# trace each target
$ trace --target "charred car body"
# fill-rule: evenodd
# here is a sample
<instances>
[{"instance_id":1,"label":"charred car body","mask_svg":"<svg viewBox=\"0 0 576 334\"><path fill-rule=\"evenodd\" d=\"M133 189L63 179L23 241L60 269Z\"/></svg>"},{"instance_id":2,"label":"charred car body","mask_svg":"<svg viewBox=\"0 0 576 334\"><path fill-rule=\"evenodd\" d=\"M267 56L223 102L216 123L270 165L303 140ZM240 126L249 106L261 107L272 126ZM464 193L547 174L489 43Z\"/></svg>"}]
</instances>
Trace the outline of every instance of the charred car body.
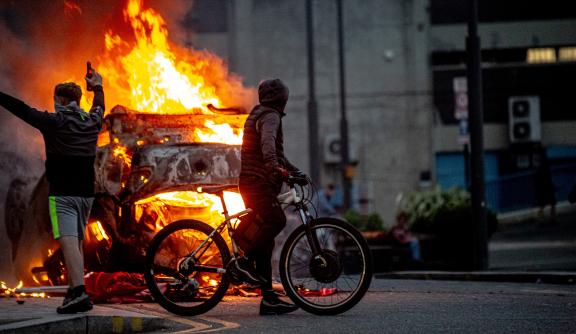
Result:
<instances>
[{"instance_id":1,"label":"charred car body","mask_svg":"<svg viewBox=\"0 0 576 334\"><path fill-rule=\"evenodd\" d=\"M241 128L246 116L237 110L213 110L221 113L204 114L164 115L135 112L117 105L105 119L105 126L99 138L95 167L96 175L96 196L85 235L84 249L86 271L140 271L148 243L157 231L169 223L183 219L195 219L207 222L216 222L220 216L218 199L196 191L199 186L213 184L237 184L240 170L240 152ZM15 180L8 193L6 211L6 224L10 227L13 222L20 222L11 238L16 275L27 284L63 284L66 279L61 253L52 237L48 213L48 185L44 175L37 184L24 186L22 180ZM224 131L235 138L217 138ZM240 199L239 194L231 194L236 199Z\"/></svg>"}]
</instances>

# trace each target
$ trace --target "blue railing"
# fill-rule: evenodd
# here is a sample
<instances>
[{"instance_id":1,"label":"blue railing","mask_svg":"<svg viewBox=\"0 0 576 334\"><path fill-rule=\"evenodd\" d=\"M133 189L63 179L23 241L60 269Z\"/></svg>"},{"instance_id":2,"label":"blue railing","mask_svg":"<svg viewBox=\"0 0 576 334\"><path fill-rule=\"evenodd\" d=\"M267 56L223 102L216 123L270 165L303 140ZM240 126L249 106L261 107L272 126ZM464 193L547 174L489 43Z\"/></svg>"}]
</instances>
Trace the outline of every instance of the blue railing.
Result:
<instances>
[{"instance_id":1,"label":"blue railing","mask_svg":"<svg viewBox=\"0 0 576 334\"><path fill-rule=\"evenodd\" d=\"M535 176L533 171L529 172L524 172L506 176L490 181L486 182L486 199L488 207L499 213L534 207L538 206L537 201L535 185ZM562 201L566 200L571 189L576 182L576 164L566 164L551 167L552 180L556 189L556 197L557 201Z\"/></svg>"}]
</instances>

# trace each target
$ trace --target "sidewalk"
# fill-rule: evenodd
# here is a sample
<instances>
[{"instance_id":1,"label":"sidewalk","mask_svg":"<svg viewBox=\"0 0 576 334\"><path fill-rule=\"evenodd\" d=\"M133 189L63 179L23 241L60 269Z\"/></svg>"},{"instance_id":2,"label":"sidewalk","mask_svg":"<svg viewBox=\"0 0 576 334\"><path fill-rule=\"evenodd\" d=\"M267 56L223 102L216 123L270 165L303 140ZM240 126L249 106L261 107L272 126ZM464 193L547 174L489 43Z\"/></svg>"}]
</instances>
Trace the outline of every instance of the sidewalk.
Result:
<instances>
[{"instance_id":1,"label":"sidewalk","mask_svg":"<svg viewBox=\"0 0 576 334\"><path fill-rule=\"evenodd\" d=\"M67 315L60 315L56 313L56 307L62 304L62 298L57 297L53 298L22 298L23 304L18 304L15 298L0 298L0 334L17 333L37 334L68 333L122 333L158 331L168 327L174 328L175 324L168 319L117 309L112 307L95 305L93 310L86 313Z\"/></svg>"},{"instance_id":2,"label":"sidewalk","mask_svg":"<svg viewBox=\"0 0 576 334\"><path fill-rule=\"evenodd\" d=\"M556 223L552 224L546 219L539 219L536 215L537 210L525 210L520 212L504 214L500 218L499 230L492 237L488 245L489 253L489 270L473 272L417 271L402 271L377 274L376 278L403 279L422 279L445 280L478 281L521 282L562 284L576 284L576 205L563 204L558 207L558 213Z\"/></svg>"}]
</instances>

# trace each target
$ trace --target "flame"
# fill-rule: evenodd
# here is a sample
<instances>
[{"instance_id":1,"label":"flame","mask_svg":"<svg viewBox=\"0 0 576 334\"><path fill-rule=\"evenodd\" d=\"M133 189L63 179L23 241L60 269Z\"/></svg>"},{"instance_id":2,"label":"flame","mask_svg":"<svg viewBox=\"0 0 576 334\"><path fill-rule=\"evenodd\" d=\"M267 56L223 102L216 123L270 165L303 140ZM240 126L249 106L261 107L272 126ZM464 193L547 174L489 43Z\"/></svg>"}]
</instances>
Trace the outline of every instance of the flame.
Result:
<instances>
[{"instance_id":1,"label":"flame","mask_svg":"<svg viewBox=\"0 0 576 334\"><path fill-rule=\"evenodd\" d=\"M95 221L93 222L92 222L87 226L93 236L95 236L96 240L99 241L105 240L109 240L109 236L108 235L102 226L100 221Z\"/></svg>"},{"instance_id":2,"label":"flame","mask_svg":"<svg viewBox=\"0 0 576 334\"><path fill-rule=\"evenodd\" d=\"M195 134L200 140L202 142L225 143L233 145L242 145L242 140L243 130L239 129L234 129L228 124L217 124L211 120L207 120L205 123L206 129L199 128L195 129Z\"/></svg>"},{"instance_id":3,"label":"flame","mask_svg":"<svg viewBox=\"0 0 576 334\"><path fill-rule=\"evenodd\" d=\"M139 221L145 207L152 207L157 210L161 211L160 208L165 207L170 207L172 212L177 211L177 208L191 208L196 209L194 218L209 224L214 227L224 221L223 208L219 197L215 195L205 193L190 191L177 191L158 194L135 202L136 209L137 207L135 221ZM236 192L224 191L224 200L228 211L230 215L243 211L245 207L244 203L240 194ZM160 219L155 222L154 230L159 230L171 222L164 220L169 218L159 215Z\"/></svg>"},{"instance_id":4,"label":"flame","mask_svg":"<svg viewBox=\"0 0 576 334\"><path fill-rule=\"evenodd\" d=\"M17 290L22 288L23 286L23 281L19 281L18 285L17 286L13 288L9 288L5 282L4 281L0 281L0 292L7 297L15 297L17 298L22 297L45 298L49 298L46 294L45 292L34 292L30 293L20 292L16 292Z\"/></svg>"},{"instance_id":5,"label":"flame","mask_svg":"<svg viewBox=\"0 0 576 334\"><path fill-rule=\"evenodd\" d=\"M122 146L120 145L116 145L113 150L113 156L120 159L124 161L124 162L127 166L131 166L131 156L127 151L127 147Z\"/></svg>"},{"instance_id":6,"label":"flame","mask_svg":"<svg viewBox=\"0 0 576 334\"><path fill-rule=\"evenodd\" d=\"M214 116L212 120L207 120L202 129L198 128L194 131L197 142L206 142L232 144L242 144L242 128L232 128L224 116L214 114L206 107L210 104L216 107L227 107L242 104L248 95L253 101L254 91L243 88L239 79L229 74L222 60L206 51L198 51L181 48L170 43L166 22L162 16L152 8L144 8L142 0L128 0L123 12L124 19L129 25L132 36L123 36L109 29L104 36L105 52L99 60L98 70L106 80L107 100L113 100L112 105L119 104L141 112L164 114L202 114ZM245 114L237 124L243 124ZM116 153L125 157L121 151Z\"/></svg>"},{"instance_id":7,"label":"flame","mask_svg":"<svg viewBox=\"0 0 576 334\"><path fill-rule=\"evenodd\" d=\"M152 8L144 8L142 0L129 0L123 11L124 20L130 25L132 36L123 36L111 30L107 31L104 38L105 52L99 64L98 69L109 83L112 100L118 100L125 106L145 112L168 114L180 114L189 113L212 114L207 108L208 103L220 108L225 103L237 103L231 93L222 88L222 81L231 81L232 86L238 84L238 79L229 76L223 62L218 58L208 53L179 48L170 43L166 23L163 17Z\"/></svg>"}]
</instances>

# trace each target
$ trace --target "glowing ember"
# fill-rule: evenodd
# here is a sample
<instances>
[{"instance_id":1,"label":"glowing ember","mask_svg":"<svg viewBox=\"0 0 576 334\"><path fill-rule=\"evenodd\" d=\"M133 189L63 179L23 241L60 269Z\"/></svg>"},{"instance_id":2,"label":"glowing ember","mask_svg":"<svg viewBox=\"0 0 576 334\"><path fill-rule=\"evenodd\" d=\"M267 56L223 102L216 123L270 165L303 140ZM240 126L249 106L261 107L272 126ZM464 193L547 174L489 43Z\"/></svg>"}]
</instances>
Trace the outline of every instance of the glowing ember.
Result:
<instances>
[{"instance_id":1,"label":"glowing ember","mask_svg":"<svg viewBox=\"0 0 576 334\"><path fill-rule=\"evenodd\" d=\"M24 283L20 280L17 286L13 288L9 288L5 282L1 281L0 282L0 295L2 295L5 297L15 297L17 298L22 297L45 298L49 298L46 294L45 292L33 292L29 293L21 292L17 292L17 290L22 288Z\"/></svg>"},{"instance_id":2,"label":"glowing ember","mask_svg":"<svg viewBox=\"0 0 576 334\"><path fill-rule=\"evenodd\" d=\"M109 237L102 226L100 221L95 221L88 224L87 228L90 230L91 234L95 236L97 241L108 240L109 240Z\"/></svg>"},{"instance_id":3,"label":"glowing ember","mask_svg":"<svg viewBox=\"0 0 576 334\"><path fill-rule=\"evenodd\" d=\"M126 165L129 166L131 165L131 155L127 153L127 148L119 145L118 145L113 149L113 153L114 157L121 158L119 159L123 160Z\"/></svg>"}]
</instances>

